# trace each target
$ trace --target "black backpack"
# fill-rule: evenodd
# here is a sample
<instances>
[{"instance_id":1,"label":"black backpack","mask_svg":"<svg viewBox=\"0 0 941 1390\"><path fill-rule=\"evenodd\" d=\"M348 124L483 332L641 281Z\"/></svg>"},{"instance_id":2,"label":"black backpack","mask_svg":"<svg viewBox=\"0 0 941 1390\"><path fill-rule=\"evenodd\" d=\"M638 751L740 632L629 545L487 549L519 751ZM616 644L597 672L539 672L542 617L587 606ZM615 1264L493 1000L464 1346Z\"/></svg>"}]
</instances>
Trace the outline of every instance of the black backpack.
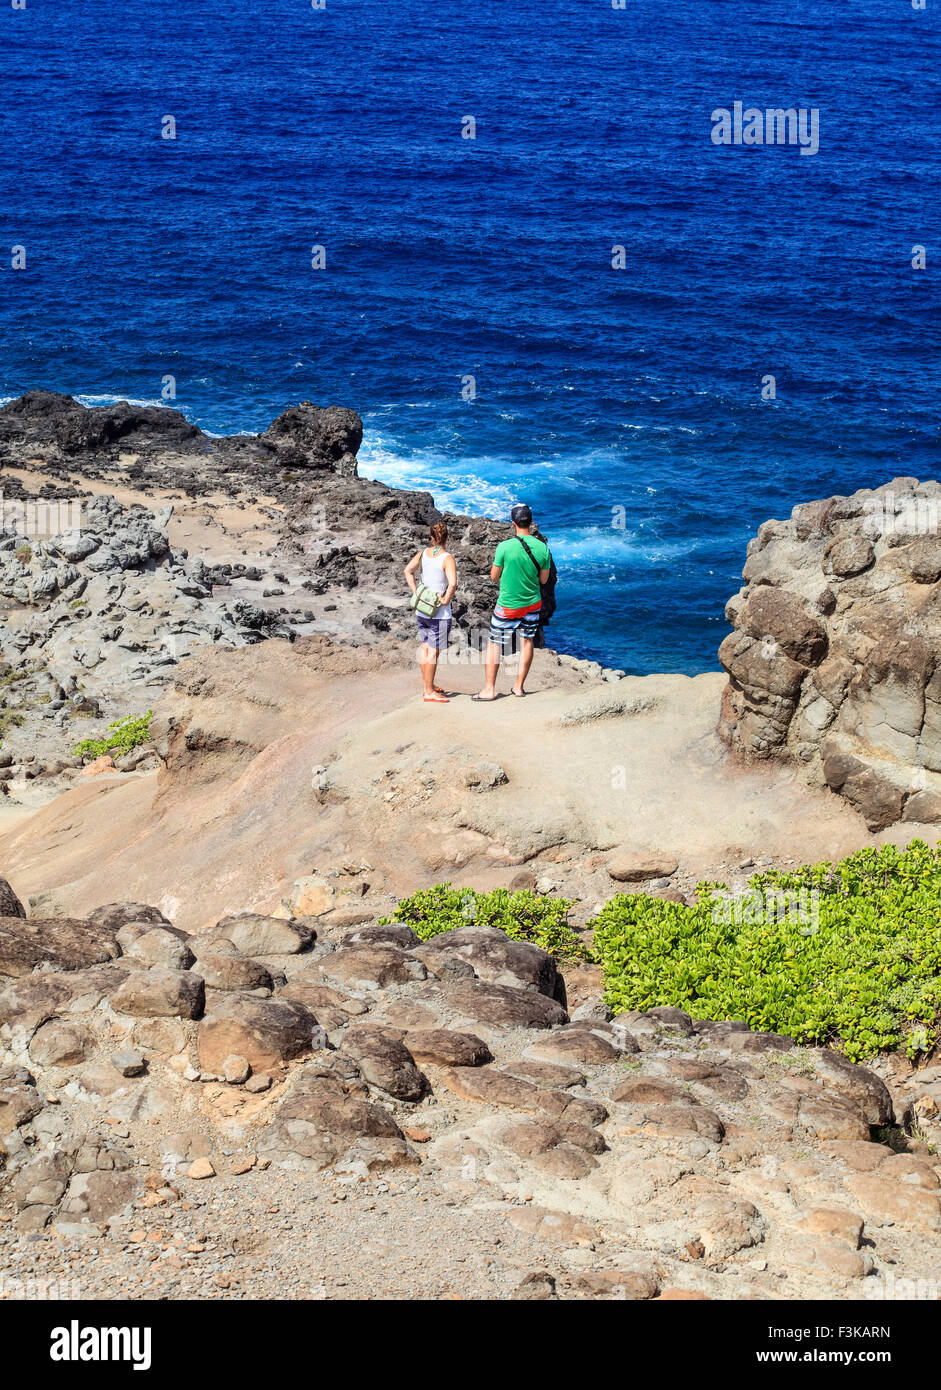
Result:
<instances>
[{"instance_id":1,"label":"black backpack","mask_svg":"<svg viewBox=\"0 0 941 1390\"><path fill-rule=\"evenodd\" d=\"M550 550L548 560L548 577L545 583L540 583L541 604L540 615L540 626L548 625L556 610L557 604L555 594L558 576L557 569ZM541 573L541 567L523 537L517 537L536 569L537 573Z\"/></svg>"}]
</instances>

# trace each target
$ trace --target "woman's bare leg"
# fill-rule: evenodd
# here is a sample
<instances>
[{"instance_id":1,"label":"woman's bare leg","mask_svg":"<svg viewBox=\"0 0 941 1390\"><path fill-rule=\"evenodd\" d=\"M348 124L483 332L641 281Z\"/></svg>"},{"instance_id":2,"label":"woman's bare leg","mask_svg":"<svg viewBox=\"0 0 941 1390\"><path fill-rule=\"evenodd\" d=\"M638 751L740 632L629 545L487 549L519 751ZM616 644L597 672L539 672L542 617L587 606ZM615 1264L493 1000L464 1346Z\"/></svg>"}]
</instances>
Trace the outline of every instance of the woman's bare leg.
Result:
<instances>
[{"instance_id":1,"label":"woman's bare leg","mask_svg":"<svg viewBox=\"0 0 941 1390\"><path fill-rule=\"evenodd\" d=\"M433 692L435 674L437 663L437 651L426 643L422 643L419 659L423 683L423 694L429 694Z\"/></svg>"}]
</instances>

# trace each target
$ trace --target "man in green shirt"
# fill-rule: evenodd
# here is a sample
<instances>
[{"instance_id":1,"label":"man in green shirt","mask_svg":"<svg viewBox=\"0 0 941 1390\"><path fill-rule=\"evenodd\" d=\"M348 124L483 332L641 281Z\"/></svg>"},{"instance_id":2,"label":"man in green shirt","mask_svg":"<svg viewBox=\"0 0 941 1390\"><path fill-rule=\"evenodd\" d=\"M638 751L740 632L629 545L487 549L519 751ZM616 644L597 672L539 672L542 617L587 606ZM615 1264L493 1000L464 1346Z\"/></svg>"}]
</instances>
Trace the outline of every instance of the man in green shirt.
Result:
<instances>
[{"instance_id":1,"label":"man in green shirt","mask_svg":"<svg viewBox=\"0 0 941 1390\"><path fill-rule=\"evenodd\" d=\"M525 693L524 684L533 660L534 640L539 623L542 601L540 586L548 581L551 557L548 545L532 534L533 520L530 508L520 503L510 512L515 535L497 546L490 578L501 586L491 622L487 655L485 687L472 699L482 702L495 699L495 683L502 654L510 652L519 639L520 659L518 675L511 694L521 698Z\"/></svg>"}]
</instances>

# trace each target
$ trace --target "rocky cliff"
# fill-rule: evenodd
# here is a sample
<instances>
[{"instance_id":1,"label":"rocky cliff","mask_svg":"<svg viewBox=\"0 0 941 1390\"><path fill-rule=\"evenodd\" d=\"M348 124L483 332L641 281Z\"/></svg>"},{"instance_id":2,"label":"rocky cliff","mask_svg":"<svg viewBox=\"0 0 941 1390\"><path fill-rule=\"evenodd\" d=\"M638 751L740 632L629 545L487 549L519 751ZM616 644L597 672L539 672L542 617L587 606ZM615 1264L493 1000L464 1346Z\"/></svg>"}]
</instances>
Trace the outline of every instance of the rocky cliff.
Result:
<instances>
[{"instance_id":1,"label":"rocky cliff","mask_svg":"<svg viewBox=\"0 0 941 1390\"><path fill-rule=\"evenodd\" d=\"M198 647L235 648L277 635L290 640L323 632L355 645L391 636L413 640L414 629L401 569L441 516L429 493L398 490L358 477L356 455L362 441L362 421L353 410L302 403L285 410L261 435L210 438L175 409L119 404L91 409L62 394L34 390L0 408L0 726L16 760L38 754L47 764L67 756L77 738L100 734L110 720L153 707L180 661ZM508 529L489 520L447 515L461 583L454 604L461 644L486 629L494 591L488 576L494 547Z\"/></svg>"},{"instance_id":2,"label":"rocky cliff","mask_svg":"<svg viewBox=\"0 0 941 1390\"><path fill-rule=\"evenodd\" d=\"M362 441L362 421L354 410L305 402L287 409L261 434L209 437L176 410L159 407L134 407L125 402L89 410L69 396L34 390L0 408L0 465L5 501L64 501L87 496L90 484L124 485L150 497L173 493L183 498L265 498L276 514L279 559L296 561L308 593L361 586L373 592L373 611L366 630L389 631L411 617L398 613L404 594L402 565L426 539L428 524L443 517L429 493L396 489L358 477L356 455ZM493 549L510 528L489 520L445 513L460 564L461 584L455 602L455 616L460 626L486 625L493 596L489 573ZM41 489L33 493L18 474L24 467L40 475Z\"/></svg>"},{"instance_id":3,"label":"rocky cliff","mask_svg":"<svg viewBox=\"0 0 941 1390\"><path fill-rule=\"evenodd\" d=\"M798 505L787 521L768 520L749 544L741 591L727 605L726 616L735 629L722 643L718 657L730 677L723 699L718 732L747 759L789 759L815 785L825 784L846 798L863 816L872 831L896 822L935 823L941 819L941 485L902 477L879 488Z\"/></svg>"}]
</instances>

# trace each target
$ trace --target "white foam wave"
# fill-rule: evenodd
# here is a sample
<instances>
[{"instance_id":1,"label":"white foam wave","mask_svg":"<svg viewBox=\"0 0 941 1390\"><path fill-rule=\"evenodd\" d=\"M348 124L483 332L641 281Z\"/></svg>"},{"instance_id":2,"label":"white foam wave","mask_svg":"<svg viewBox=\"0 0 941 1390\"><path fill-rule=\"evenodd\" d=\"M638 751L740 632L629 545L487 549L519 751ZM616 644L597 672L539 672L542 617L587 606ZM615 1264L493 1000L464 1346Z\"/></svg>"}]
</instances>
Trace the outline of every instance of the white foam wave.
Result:
<instances>
[{"instance_id":1,"label":"white foam wave","mask_svg":"<svg viewBox=\"0 0 941 1390\"><path fill-rule=\"evenodd\" d=\"M583 526L553 529L547 526L554 556L560 565L583 564L635 565L639 562L647 564L665 563L690 554L695 547L695 539L666 541L654 534L611 526Z\"/></svg>"},{"instance_id":2,"label":"white foam wave","mask_svg":"<svg viewBox=\"0 0 941 1390\"><path fill-rule=\"evenodd\" d=\"M159 398L136 398L118 394L96 394L74 393L74 398L81 404L89 408L112 405L122 402L126 402L130 405L141 407L154 407L177 408L174 404Z\"/></svg>"},{"instance_id":3,"label":"white foam wave","mask_svg":"<svg viewBox=\"0 0 941 1390\"><path fill-rule=\"evenodd\" d=\"M452 459L433 449L418 449L403 455L374 434L372 441L363 444L358 456L359 475L401 489L430 491L438 508L473 515L505 516L517 498L510 487L496 478L487 476L492 471L506 475L512 466L509 460L491 458L467 459L457 471Z\"/></svg>"}]
</instances>

